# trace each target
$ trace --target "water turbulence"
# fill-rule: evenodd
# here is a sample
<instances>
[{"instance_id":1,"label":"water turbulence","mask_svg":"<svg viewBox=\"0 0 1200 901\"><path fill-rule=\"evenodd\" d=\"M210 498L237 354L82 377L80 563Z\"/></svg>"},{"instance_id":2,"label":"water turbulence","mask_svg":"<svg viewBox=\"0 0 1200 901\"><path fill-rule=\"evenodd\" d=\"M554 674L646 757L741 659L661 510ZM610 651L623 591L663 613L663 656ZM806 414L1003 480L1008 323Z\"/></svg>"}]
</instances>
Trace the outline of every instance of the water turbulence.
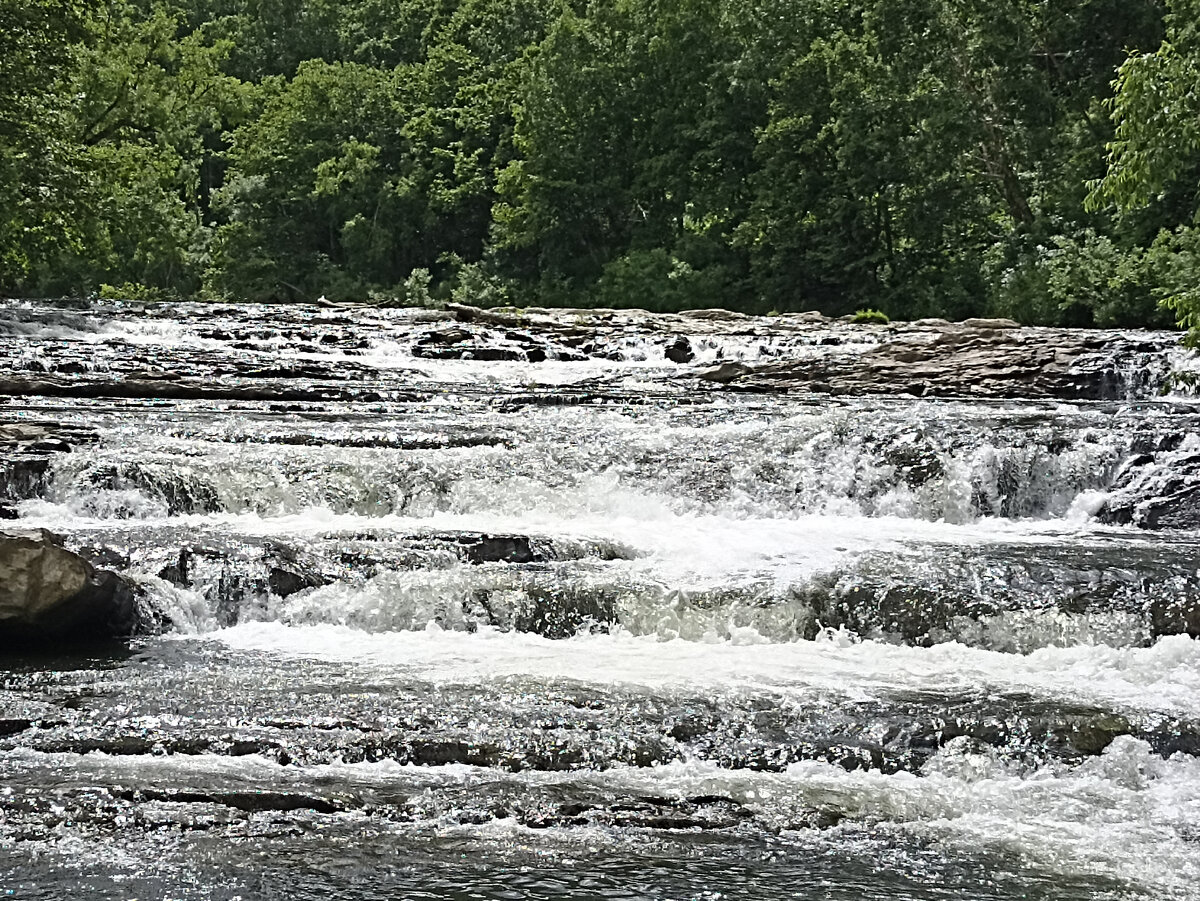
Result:
<instances>
[{"instance_id":1,"label":"water turbulence","mask_svg":"<svg viewBox=\"0 0 1200 901\"><path fill-rule=\"evenodd\" d=\"M729 314L552 313L88 304L74 308L11 302L0 308L0 511L3 535L39 530L125 587L139 634L113 644L6 645L0 655L0 888L17 898L482 898L1200 899L1200 569L1200 411L1190 399L1158 394L1178 356L1173 335L1012 330L1003 323L856 326L811 315L756 319Z\"/></svg>"}]
</instances>

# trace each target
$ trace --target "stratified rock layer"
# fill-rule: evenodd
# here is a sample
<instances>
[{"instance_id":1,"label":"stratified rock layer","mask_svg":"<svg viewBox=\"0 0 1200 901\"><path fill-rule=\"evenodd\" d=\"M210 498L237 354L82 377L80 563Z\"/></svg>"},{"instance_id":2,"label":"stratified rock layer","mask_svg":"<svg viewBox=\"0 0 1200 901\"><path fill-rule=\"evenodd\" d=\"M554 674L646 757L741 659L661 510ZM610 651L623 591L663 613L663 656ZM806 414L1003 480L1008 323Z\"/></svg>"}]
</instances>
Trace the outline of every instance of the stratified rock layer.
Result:
<instances>
[{"instance_id":1,"label":"stratified rock layer","mask_svg":"<svg viewBox=\"0 0 1200 901\"><path fill-rule=\"evenodd\" d=\"M919 396L1003 398L1121 399L1143 389L1151 374L1137 363L1138 355L1161 352L1161 341L1142 339L1128 333L1016 327L1004 320L969 320L963 323L928 321L893 327L884 342L861 353L815 355L759 365L725 364L700 373L700 378L743 391L804 391L848 395L871 394L904 394Z\"/></svg>"}]
</instances>

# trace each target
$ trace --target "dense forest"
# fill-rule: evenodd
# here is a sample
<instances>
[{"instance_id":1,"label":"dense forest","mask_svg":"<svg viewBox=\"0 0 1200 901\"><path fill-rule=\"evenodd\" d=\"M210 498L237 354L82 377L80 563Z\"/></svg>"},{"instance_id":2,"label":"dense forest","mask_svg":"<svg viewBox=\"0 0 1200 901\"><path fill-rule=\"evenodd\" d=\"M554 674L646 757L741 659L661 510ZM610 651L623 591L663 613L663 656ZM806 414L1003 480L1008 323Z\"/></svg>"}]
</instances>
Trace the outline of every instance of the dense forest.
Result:
<instances>
[{"instance_id":1,"label":"dense forest","mask_svg":"<svg viewBox=\"0 0 1200 901\"><path fill-rule=\"evenodd\" d=\"M318 298L416 304L451 298L480 304L734 308L753 312L877 308L894 317L1004 315L1028 322L1094 325L1200 325L1200 0L89 0L0 0L0 294L285 300Z\"/></svg>"}]
</instances>

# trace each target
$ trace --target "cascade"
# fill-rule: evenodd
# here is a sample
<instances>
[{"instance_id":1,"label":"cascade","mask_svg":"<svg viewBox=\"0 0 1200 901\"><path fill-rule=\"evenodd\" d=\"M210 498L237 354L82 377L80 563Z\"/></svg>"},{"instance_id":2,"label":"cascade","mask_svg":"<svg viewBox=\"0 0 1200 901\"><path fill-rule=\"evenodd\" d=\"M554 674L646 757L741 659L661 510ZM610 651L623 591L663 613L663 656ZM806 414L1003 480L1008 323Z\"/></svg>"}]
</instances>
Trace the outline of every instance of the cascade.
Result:
<instances>
[{"instance_id":1,"label":"cascade","mask_svg":"<svg viewBox=\"0 0 1200 901\"><path fill-rule=\"evenodd\" d=\"M463 886L530 897L1200 898L1195 812L1200 802L1200 570L1199 408L1167 375L1182 359L1170 333L1044 333L992 324L859 325L808 315L764 318L626 311L449 311L6 301L0 304L0 528L45 529L99 570L115 572L136 591L148 628L114 645L8 650L0 660L0 886L27 897L290 897L459 896ZM1010 385L978 361L1008 341L1036 360L1040 341L1068 348L1042 381L1014 361ZM882 384L880 362L894 351L914 361L906 382Z\"/></svg>"}]
</instances>

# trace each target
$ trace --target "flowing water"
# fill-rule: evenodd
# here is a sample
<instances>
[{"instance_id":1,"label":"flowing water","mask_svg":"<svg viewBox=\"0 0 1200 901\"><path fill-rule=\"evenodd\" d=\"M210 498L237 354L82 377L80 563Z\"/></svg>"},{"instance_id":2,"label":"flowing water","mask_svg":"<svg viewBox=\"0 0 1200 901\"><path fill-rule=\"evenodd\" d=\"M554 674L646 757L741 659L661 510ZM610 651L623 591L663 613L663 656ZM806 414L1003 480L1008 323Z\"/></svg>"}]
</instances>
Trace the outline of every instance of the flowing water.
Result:
<instances>
[{"instance_id":1,"label":"flowing water","mask_svg":"<svg viewBox=\"0 0 1200 901\"><path fill-rule=\"evenodd\" d=\"M736 394L694 380L695 367L723 360L860 351L878 337L836 323L790 329L787 322L721 329L696 318L689 365L663 358L673 336L614 320L600 347L525 333L462 325L473 353L429 353L447 322L428 312L105 305L71 309L13 302L0 310L0 346L8 374L44 382L0 401L0 423L52 426L76 439L31 476L10 459L5 490L21 526L41 526L134 581L166 631L104 649L0 658L0 893L15 898L190 898L1117 899L1200 898L1200 651L1191 636L1200 586L1196 533L1104 525L1095 518L1114 480L1137 454L1187 455L1200 449L1194 404L1142 391L1108 402L976 401ZM1161 335L1161 351L1126 363L1159 379L1174 353ZM161 384L163 391L78 390L78 385Z\"/></svg>"}]
</instances>

